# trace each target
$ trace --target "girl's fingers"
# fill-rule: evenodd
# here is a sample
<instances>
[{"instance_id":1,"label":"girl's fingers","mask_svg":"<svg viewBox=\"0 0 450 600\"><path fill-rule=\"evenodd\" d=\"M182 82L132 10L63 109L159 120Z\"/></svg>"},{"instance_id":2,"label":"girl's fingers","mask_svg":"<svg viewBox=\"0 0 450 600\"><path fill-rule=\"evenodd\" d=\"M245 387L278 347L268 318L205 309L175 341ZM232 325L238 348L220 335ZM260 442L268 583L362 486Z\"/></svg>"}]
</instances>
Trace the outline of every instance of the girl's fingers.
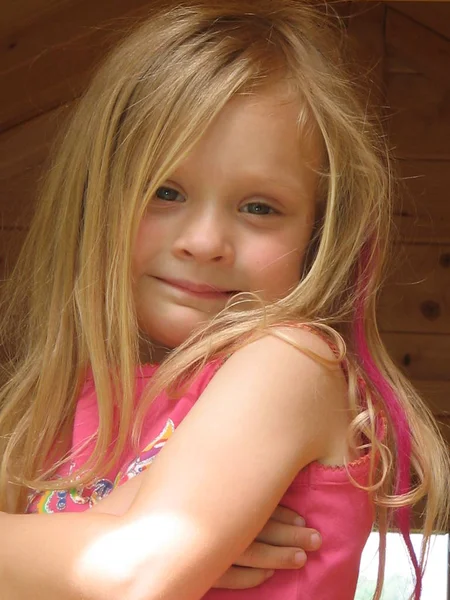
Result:
<instances>
[{"instance_id":1,"label":"girl's fingers","mask_svg":"<svg viewBox=\"0 0 450 600\"><path fill-rule=\"evenodd\" d=\"M271 572L262 569L244 568L232 566L226 572L213 586L214 588L231 589L247 589L260 585L271 576Z\"/></svg>"},{"instance_id":2,"label":"girl's fingers","mask_svg":"<svg viewBox=\"0 0 450 600\"><path fill-rule=\"evenodd\" d=\"M290 525L305 526L305 520L295 512L288 508L278 505L272 514L271 518L283 523Z\"/></svg>"},{"instance_id":3,"label":"girl's fingers","mask_svg":"<svg viewBox=\"0 0 450 600\"><path fill-rule=\"evenodd\" d=\"M306 551L311 551L319 549L321 542L321 535L314 529L290 525L286 524L270 519L255 539L259 542L273 546L301 548Z\"/></svg>"},{"instance_id":4,"label":"girl's fingers","mask_svg":"<svg viewBox=\"0 0 450 600\"><path fill-rule=\"evenodd\" d=\"M267 570L278 569L296 569L305 565L306 559L306 553L301 549L297 547L281 547L269 545L258 542L253 542L238 558L233 564L243 567L250 567Z\"/></svg>"}]
</instances>

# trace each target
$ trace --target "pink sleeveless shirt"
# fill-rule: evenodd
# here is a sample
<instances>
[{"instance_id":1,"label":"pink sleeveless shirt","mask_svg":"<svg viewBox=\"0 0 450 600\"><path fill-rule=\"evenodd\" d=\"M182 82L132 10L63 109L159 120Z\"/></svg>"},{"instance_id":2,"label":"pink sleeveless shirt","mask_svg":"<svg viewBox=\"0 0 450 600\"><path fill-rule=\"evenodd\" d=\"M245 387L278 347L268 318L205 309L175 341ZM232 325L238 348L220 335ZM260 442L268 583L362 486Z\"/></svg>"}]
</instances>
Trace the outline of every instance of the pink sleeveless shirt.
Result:
<instances>
[{"instance_id":1,"label":"pink sleeveless shirt","mask_svg":"<svg viewBox=\"0 0 450 600\"><path fill-rule=\"evenodd\" d=\"M367 454L344 467L325 466L315 461L299 472L281 500L281 504L294 510L305 518L308 527L317 528L322 534L323 542L320 550L309 553L306 566L298 570L279 570L266 582L255 588L244 590L226 590L212 589L204 595L205 600L354 600L361 553L372 527L374 512L368 493L357 488L350 479L367 486L369 475L370 455ZM130 445L124 452L120 464L88 487L75 487L66 491L50 491L30 494L26 513L80 512L88 509L107 495L115 488L148 468L161 449L191 408L220 366L219 360L208 363L183 396L175 401L163 393L154 400L147 413L143 428L141 450L137 457ZM97 403L93 380L88 377L77 404L73 432L72 448L76 449L97 432L99 420ZM55 476L65 476L83 464L91 454L95 443L92 439L71 464L64 465ZM138 369L136 387L137 401L157 367L152 365L144 365Z\"/></svg>"}]
</instances>

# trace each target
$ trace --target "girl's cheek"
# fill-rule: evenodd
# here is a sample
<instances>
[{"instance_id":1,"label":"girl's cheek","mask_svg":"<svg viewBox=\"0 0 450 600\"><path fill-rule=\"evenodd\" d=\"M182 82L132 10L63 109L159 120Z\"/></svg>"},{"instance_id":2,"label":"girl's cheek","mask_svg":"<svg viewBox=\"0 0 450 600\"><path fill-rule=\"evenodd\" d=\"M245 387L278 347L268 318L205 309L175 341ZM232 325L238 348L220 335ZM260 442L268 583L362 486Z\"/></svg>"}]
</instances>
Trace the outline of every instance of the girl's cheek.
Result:
<instances>
[{"instance_id":1,"label":"girl's cheek","mask_svg":"<svg viewBox=\"0 0 450 600\"><path fill-rule=\"evenodd\" d=\"M163 223L159 223L160 220L154 218L144 217L139 225L136 237L133 253L133 266L135 270L139 272L144 265L161 250L165 239L167 243L167 233L164 228Z\"/></svg>"},{"instance_id":2,"label":"girl's cheek","mask_svg":"<svg viewBox=\"0 0 450 600\"><path fill-rule=\"evenodd\" d=\"M302 254L299 248L299 243L292 241L290 243L288 238L281 236L275 236L272 238L266 238L249 244L247 255L249 264L253 264L263 269L272 271L285 268L293 264L297 264L300 260Z\"/></svg>"},{"instance_id":3,"label":"girl's cheek","mask_svg":"<svg viewBox=\"0 0 450 600\"><path fill-rule=\"evenodd\" d=\"M296 243L289 244L285 239L273 239L269 240L265 239L258 243L251 244L248 248L246 261L246 268L249 269L249 274L254 280L255 285L263 290L272 290L276 293L292 287L300 278L303 253Z\"/></svg>"}]
</instances>

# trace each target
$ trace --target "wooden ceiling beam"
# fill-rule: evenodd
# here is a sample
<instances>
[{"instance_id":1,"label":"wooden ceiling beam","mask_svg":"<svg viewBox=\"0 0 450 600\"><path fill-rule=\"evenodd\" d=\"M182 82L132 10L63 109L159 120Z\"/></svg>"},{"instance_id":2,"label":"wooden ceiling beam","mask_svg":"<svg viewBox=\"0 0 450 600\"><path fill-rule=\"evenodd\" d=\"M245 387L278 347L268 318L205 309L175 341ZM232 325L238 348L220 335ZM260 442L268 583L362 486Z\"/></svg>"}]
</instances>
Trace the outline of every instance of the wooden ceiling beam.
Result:
<instances>
[{"instance_id":1,"label":"wooden ceiling beam","mask_svg":"<svg viewBox=\"0 0 450 600\"><path fill-rule=\"evenodd\" d=\"M128 0L126 4L121 0L98 0L94 4L89 0L81 0L75 3L71 0L64 2L49 14L42 14L40 19L10 33L6 38L0 40L0 70L2 82L2 94L0 100L0 132L63 104L80 95L85 88L93 68L105 54L106 50L127 33L132 26L145 17L148 11L148 0Z\"/></svg>"},{"instance_id":2,"label":"wooden ceiling beam","mask_svg":"<svg viewBox=\"0 0 450 600\"><path fill-rule=\"evenodd\" d=\"M432 6L426 3L415 1L391 1L387 2L387 6L397 11L410 18L438 34L450 40L450 3L446 2L442 2L438 3L434 2Z\"/></svg>"},{"instance_id":3,"label":"wooden ceiling beam","mask_svg":"<svg viewBox=\"0 0 450 600\"><path fill-rule=\"evenodd\" d=\"M388 8L386 22L386 46L389 53L395 53L404 58L421 73L431 80L435 82L444 90L450 89L449 67L450 63L450 40L445 39L421 24L395 10Z\"/></svg>"}]
</instances>

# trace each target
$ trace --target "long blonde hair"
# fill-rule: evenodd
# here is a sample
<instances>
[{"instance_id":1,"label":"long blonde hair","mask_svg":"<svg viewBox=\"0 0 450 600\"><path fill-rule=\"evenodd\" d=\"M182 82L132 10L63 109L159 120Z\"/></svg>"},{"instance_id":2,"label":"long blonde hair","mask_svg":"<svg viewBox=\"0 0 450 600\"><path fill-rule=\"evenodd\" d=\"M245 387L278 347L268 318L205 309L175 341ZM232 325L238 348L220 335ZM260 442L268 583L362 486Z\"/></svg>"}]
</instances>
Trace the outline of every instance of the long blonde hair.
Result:
<instances>
[{"instance_id":1,"label":"long blonde hair","mask_svg":"<svg viewBox=\"0 0 450 600\"><path fill-rule=\"evenodd\" d=\"M241 304L221 313L171 353L156 375L151 397L163 388L173 389L211 358L225 355L273 325L290 321L314 324L335 339L341 349L345 339L351 403L357 415L351 427L354 434L362 433L381 457L381 472L371 489L378 509L380 530L385 532L392 509L427 497L423 534L442 528L448 513L446 449L430 412L392 362L380 340L375 315L376 299L390 238L391 172L385 143L375 122L369 121L340 51L344 41L341 30L309 3L290 0L203 0L160 4L147 20L107 57L58 140L34 220L11 279L4 288L0 331L2 352L0 434L0 509L4 509L6 481L17 485L16 511L23 510L27 489L61 489L74 480L50 481L56 465L65 458L57 455L54 444L72 424L78 394L88 367L92 369L98 400L100 423L93 456L78 477L77 485L89 482L118 459L132 428L135 365L139 362L140 339L132 297L131 254L137 227L150 197L192 148L227 102L237 94L254 93L271 81L287 79L302 99L302 120L312 120L322 135L326 158L321 174L320 195L321 217L317 223L302 277L296 289L283 299L262 308ZM409 427L414 488L396 495L395 424L380 392L366 371L355 336L355 321L360 323L374 365L391 387ZM388 429L384 441L377 436L379 414L386 414ZM120 414L118 434L112 428L114 407ZM364 399L358 390L357 377L367 382ZM107 451L114 438L115 450L111 457ZM361 276L362 256L367 267ZM381 571L376 597L381 593Z\"/></svg>"}]
</instances>

